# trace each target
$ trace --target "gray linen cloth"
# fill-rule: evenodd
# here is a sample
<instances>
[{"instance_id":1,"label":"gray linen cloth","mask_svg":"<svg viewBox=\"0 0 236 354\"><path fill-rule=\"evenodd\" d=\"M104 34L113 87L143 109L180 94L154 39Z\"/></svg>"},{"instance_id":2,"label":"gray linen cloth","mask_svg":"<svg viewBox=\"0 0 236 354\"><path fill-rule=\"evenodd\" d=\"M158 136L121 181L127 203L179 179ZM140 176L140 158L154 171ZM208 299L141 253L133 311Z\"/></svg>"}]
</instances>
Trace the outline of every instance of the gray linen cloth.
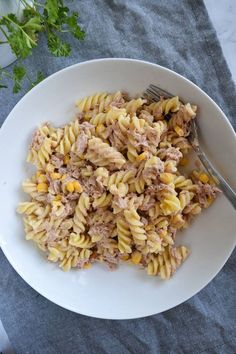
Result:
<instances>
[{"instance_id":1,"label":"gray linen cloth","mask_svg":"<svg viewBox=\"0 0 236 354\"><path fill-rule=\"evenodd\" d=\"M78 353L141 354L168 353L176 354L213 353L232 354L236 352L236 283L235 279L236 265L236 253L234 252L222 270L205 289L185 303L167 312L146 318L134 320L117 321L94 319L67 311L50 302L38 294L17 275L2 253L0 253L0 315L15 351L19 354L69 354ZM188 0L83 0L68 3L80 12L82 22L87 33L86 40L78 44L74 42L74 54L69 58L51 59L46 49L46 45L43 40L27 63L28 69L33 72L37 69L47 70L48 75L71 64L89 59L107 57L126 57L142 59L160 64L174 70L190 79L209 94L225 112L232 124L236 127L236 110L235 89L214 30L202 1ZM0 122L4 120L22 94L13 97L10 88L0 92Z\"/></svg>"}]
</instances>

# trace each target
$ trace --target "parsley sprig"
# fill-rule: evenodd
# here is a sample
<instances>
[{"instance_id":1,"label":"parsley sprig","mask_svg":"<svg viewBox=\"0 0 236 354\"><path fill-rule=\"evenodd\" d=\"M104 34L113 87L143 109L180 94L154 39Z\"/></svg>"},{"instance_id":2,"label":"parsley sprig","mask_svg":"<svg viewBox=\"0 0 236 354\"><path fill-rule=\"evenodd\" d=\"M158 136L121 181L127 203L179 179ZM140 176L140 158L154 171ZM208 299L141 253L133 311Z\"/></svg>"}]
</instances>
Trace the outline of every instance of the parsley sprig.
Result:
<instances>
[{"instance_id":1,"label":"parsley sprig","mask_svg":"<svg viewBox=\"0 0 236 354\"><path fill-rule=\"evenodd\" d=\"M38 38L43 32L47 39L47 43L49 51L52 55L57 57L62 56L69 56L71 52L71 45L64 39L65 33L70 33L75 39L80 40L84 39L85 33L78 23L79 14L74 11L71 12L69 8L65 6L63 0L47 0L38 2L33 0L30 4L27 0L20 0L24 8L22 18L18 18L15 14L8 14L0 17L0 30L4 36L5 40L0 43L0 45L7 42L16 56L21 61L13 69L11 73L0 68L0 89L6 87L4 81L6 77L10 78L14 81L13 92L16 93L20 91L22 83L27 79L30 84L30 88L34 86L43 79L44 75L38 72L34 81L29 77L23 63L24 59L32 54L32 50L38 45Z\"/></svg>"}]
</instances>

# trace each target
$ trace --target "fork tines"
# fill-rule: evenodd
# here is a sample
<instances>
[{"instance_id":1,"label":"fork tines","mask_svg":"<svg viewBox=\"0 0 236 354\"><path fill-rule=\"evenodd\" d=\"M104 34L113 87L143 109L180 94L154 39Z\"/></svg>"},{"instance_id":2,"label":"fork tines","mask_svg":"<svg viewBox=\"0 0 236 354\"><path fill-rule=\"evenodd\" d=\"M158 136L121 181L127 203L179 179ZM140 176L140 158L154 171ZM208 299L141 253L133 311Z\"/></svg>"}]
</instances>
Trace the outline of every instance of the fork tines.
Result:
<instances>
[{"instance_id":1,"label":"fork tines","mask_svg":"<svg viewBox=\"0 0 236 354\"><path fill-rule=\"evenodd\" d=\"M149 99L151 99L155 101L159 100L162 97L169 98L173 97L173 95L166 91L151 83L144 93L144 96Z\"/></svg>"},{"instance_id":2,"label":"fork tines","mask_svg":"<svg viewBox=\"0 0 236 354\"><path fill-rule=\"evenodd\" d=\"M165 90L153 84L150 84L148 89L152 90L152 92L154 92L160 96L164 96L165 98L169 98L173 97L173 95Z\"/></svg>"}]
</instances>

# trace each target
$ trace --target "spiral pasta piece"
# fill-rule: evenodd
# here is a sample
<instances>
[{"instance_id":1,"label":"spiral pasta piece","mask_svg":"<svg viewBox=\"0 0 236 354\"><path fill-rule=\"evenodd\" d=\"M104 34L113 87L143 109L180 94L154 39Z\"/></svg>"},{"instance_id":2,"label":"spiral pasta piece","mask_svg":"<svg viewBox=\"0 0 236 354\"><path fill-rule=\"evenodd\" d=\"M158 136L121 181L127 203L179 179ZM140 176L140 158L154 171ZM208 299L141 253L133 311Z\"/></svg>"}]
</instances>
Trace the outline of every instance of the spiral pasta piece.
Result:
<instances>
[{"instance_id":1,"label":"spiral pasta piece","mask_svg":"<svg viewBox=\"0 0 236 354\"><path fill-rule=\"evenodd\" d=\"M86 159L90 161L97 166L107 166L111 164L113 164L118 167L116 168L121 168L125 163L126 161L123 155L114 148L112 147L108 144L103 142L100 138L95 138L95 137L91 139L90 138L88 145L88 150L86 155L85 156Z\"/></svg>"},{"instance_id":2,"label":"spiral pasta piece","mask_svg":"<svg viewBox=\"0 0 236 354\"><path fill-rule=\"evenodd\" d=\"M66 254L63 259L61 263L60 262L59 267L63 269L63 271L68 271L72 268L76 267L78 263L78 259L79 251L77 249L71 248L70 250L66 252Z\"/></svg>"},{"instance_id":3,"label":"spiral pasta piece","mask_svg":"<svg viewBox=\"0 0 236 354\"><path fill-rule=\"evenodd\" d=\"M77 205L75 209L75 212L73 220L74 224L73 225L73 229L75 233L79 235L81 233L85 231L86 219L87 214L88 216L88 210L90 207L90 201L89 197L86 193L82 193L80 197Z\"/></svg>"},{"instance_id":4,"label":"spiral pasta piece","mask_svg":"<svg viewBox=\"0 0 236 354\"><path fill-rule=\"evenodd\" d=\"M23 202L19 203L17 210L18 213L23 214L25 213L27 215L35 213L39 208L40 206L41 205L37 202Z\"/></svg>"},{"instance_id":5,"label":"spiral pasta piece","mask_svg":"<svg viewBox=\"0 0 236 354\"><path fill-rule=\"evenodd\" d=\"M194 193L190 192L187 190L182 190L179 195L179 199L181 208L182 210L189 204L191 200L194 196Z\"/></svg>"},{"instance_id":6,"label":"spiral pasta piece","mask_svg":"<svg viewBox=\"0 0 236 354\"><path fill-rule=\"evenodd\" d=\"M92 251L90 249L84 248L80 250L79 255L79 259L88 261L89 260L91 255L92 255Z\"/></svg>"},{"instance_id":7,"label":"spiral pasta piece","mask_svg":"<svg viewBox=\"0 0 236 354\"><path fill-rule=\"evenodd\" d=\"M27 162L29 162L33 163L36 167L40 169L45 167L45 166L50 159L50 157L52 153L52 142L50 138L45 137L42 144L41 145L38 150L32 149L30 150L27 158Z\"/></svg>"},{"instance_id":8,"label":"spiral pasta piece","mask_svg":"<svg viewBox=\"0 0 236 354\"><path fill-rule=\"evenodd\" d=\"M46 230L39 230L39 231L34 229L31 224L28 220L29 219L25 218L23 219L24 223L24 228L26 240L33 240L35 243L40 244L44 244L47 238Z\"/></svg>"},{"instance_id":9,"label":"spiral pasta piece","mask_svg":"<svg viewBox=\"0 0 236 354\"><path fill-rule=\"evenodd\" d=\"M103 193L100 197L96 198L94 198L94 200L92 204L92 205L94 209L107 207L111 202L112 200L112 195L109 193Z\"/></svg>"},{"instance_id":10,"label":"spiral pasta piece","mask_svg":"<svg viewBox=\"0 0 236 354\"><path fill-rule=\"evenodd\" d=\"M119 117L127 115L126 114L126 110L123 108L112 107L105 113L99 113L93 117L90 121L93 125L97 126L101 124L108 126L115 123L117 120L118 122Z\"/></svg>"},{"instance_id":11,"label":"spiral pasta piece","mask_svg":"<svg viewBox=\"0 0 236 354\"><path fill-rule=\"evenodd\" d=\"M127 194L129 190L129 186L128 185L134 178L136 171L134 170L131 170L127 171L119 171L112 174L104 179L103 183L107 188L110 192L111 194L118 195L121 197L123 197Z\"/></svg>"},{"instance_id":12,"label":"spiral pasta piece","mask_svg":"<svg viewBox=\"0 0 236 354\"><path fill-rule=\"evenodd\" d=\"M177 162L173 160L166 160L168 161L164 161L164 172L171 173L176 173L177 171Z\"/></svg>"},{"instance_id":13,"label":"spiral pasta piece","mask_svg":"<svg viewBox=\"0 0 236 354\"><path fill-rule=\"evenodd\" d=\"M134 243L138 245L144 245L147 238L146 231L145 231L143 223L140 221L140 217L137 212L133 207L131 210L125 210L124 213L125 218L128 224L129 224L130 230L134 240Z\"/></svg>"},{"instance_id":14,"label":"spiral pasta piece","mask_svg":"<svg viewBox=\"0 0 236 354\"><path fill-rule=\"evenodd\" d=\"M70 234L69 243L71 245L80 248L91 248L92 244L92 243L91 239L89 235L84 235L73 233Z\"/></svg>"},{"instance_id":15,"label":"spiral pasta piece","mask_svg":"<svg viewBox=\"0 0 236 354\"><path fill-rule=\"evenodd\" d=\"M124 107L125 107L127 113L134 113L143 106L146 102L146 100L141 98L137 98L139 99L134 99L126 103L125 103Z\"/></svg>"},{"instance_id":16,"label":"spiral pasta piece","mask_svg":"<svg viewBox=\"0 0 236 354\"><path fill-rule=\"evenodd\" d=\"M155 230L149 230L151 231L147 231L147 235L146 252L148 253L152 253L156 254L162 251L163 251L162 240L158 234Z\"/></svg>"},{"instance_id":17,"label":"spiral pasta piece","mask_svg":"<svg viewBox=\"0 0 236 354\"><path fill-rule=\"evenodd\" d=\"M60 142L56 150L57 151L62 154L65 155L72 151L75 152L75 144L80 131L78 120L77 120L68 125L66 125L64 129L64 133L63 137Z\"/></svg>"},{"instance_id":18,"label":"spiral pasta piece","mask_svg":"<svg viewBox=\"0 0 236 354\"><path fill-rule=\"evenodd\" d=\"M44 220L33 214L31 214L25 217L28 218L28 224L35 230L41 230L43 228Z\"/></svg>"},{"instance_id":19,"label":"spiral pasta piece","mask_svg":"<svg viewBox=\"0 0 236 354\"><path fill-rule=\"evenodd\" d=\"M127 156L129 161L134 163L137 159L138 157L138 153L136 148L132 142L132 141L130 138L129 141L127 145Z\"/></svg>"},{"instance_id":20,"label":"spiral pasta piece","mask_svg":"<svg viewBox=\"0 0 236 354\"><path fill-rule=\"evenodd\" d=\"M187 257L189 252L187 248L184 246L180 246L175 248L173 247L167 247L163 253L156 256L151 256L150 260L147 267L147 273L150 275L158 275L163 279L169 279L170 277L185 260Z\"/></svg>"},{"instance_id":21,"label":"spiral pasta piece","mask_svg":"<svg viewBox=\"0 0 236 354\"><path fill-rule=\"evenodd\" d=\"M76 106L78 107L81 112L87 112L95 108L97 108L97 112L102 112L109 107L112 102L120 100L122 97L122 95L120 91L119 91L112 95L108 95L107 93L98 93L94 95L86 97L77 101Z\"/></svg>"},{"instance_id":22,"label":"spiral pasta piece","mask_svg":"<svg viewBox=\"0 0 236 354\"><path fill-rule=\"evenodd\" d=\"M118 126L121 133L126 139L128 129L130 128L130 119L129 115L120 115L118 118Z\"/></svg>"},{"instance_id":23,"label":"spiral pasta piece","mask_svg":"<svg viewBox=\"0 0 236 354\"><path fill-rule=\"evenodd\" d=\"M139 194L142 194L144 192L146 183L145 178L144 180L143 176L139 176L141 177L136 177L133 183L132 181L130 184L129 190L130 188L130 192L135 192Z\"/></svg>"},{"instance_id":24,"label":"spiral pasta piece","mask_svg":"<svg viewBox=\"0 0 236 354\"><path fill-rule=\"evenodd\" d=\"M180 104L178 96L175 96L175 97L168 99L161 99L157 102L155 102L149 105L148 108L154 116L158 115L158 119L159 118L163 116L166 115L171 112L176 112L179 110L180 106Z\"/></svg>"},{"instance_id":25,"label":"spiral pasta piece","mask_svg":"<svg viewBox=\"0 0 236 354\"><path fill-rule=\"evenodd\" d=\"M57 247L49 247L48 261L49 260L53 262L56 262L60 260L62 261L65 258L66 252L61 250Z\"/></svg>"},{"instance_id":26,"label":"spiral pasta piece","mask_svg":"<svg viewBox=\"0 0 236 354\"><path fill-rule=\"evenodd\" d=\"M136 172L133 168L133 170L124 171L119 171L114 173L107 177L104 181L104 185L108 187L108 189L113 185L117 185L121 182L125 183L129 183L134 177Z\"/></svg>"},{"instance_id":27,"label":"spiral pasta piece","mask_svg":"<svg viewBox=\"0 0 236 354\"><path fill-rule=\"evenodd\" d=\"M55 128L50 124L46 123L38 129L39 133L43 136L51 139L51 144L53 148L57 147L60 141L63 136L63 129L61 128Z\"/></svg>"},{"instance_id":28,"label":"spiral pasta piece","mask_svg":"<svg viewBox=\"0 0 236 354\"><path fill-rule=\"evenodd\" d=\"M172 146L178 148L183 154L187 154L191 149L191 146L188 140L184 137L180 136L175 132L170 132L167 137L169 141L170 146Z\"/></svg>"},{"instance_id":29,"label":"spiral pasta piece","mask_svg":"<svg viewBox=\"0 0 236 354\"><path fill-rule=\"evenodd\" d=\"M176 213L181 210L181 206L180 201L175 195L168 194L160 203L160 208L162 211L164 215L170 215Z\"/></svg>"},{"instance_id":30,"label":"spiral pasta piece","mask_svg":"<svg viewBox=\"0 0 236 354\"><path fill-rule=\"evenodd\" d=\"M143 133L147 127L148 126L147 122L143 119L138 118L135 114L134 116L132 116L130 123L130 129L135 130L140 133Z\"/></svg>"},{"instance_id":31,"label":"spiral pasta piece","mask_svg":"<svg viewBox=\"0 0 236 354\"><path fill-rule=\"evenodd\" d=\"M116 224L118 237L118 248L121 253L131 253L132 251L131 245L132 241L131 232L129 226L129 225L125 219L121 217L117 220Z\"/></svg>"},{"instance_id":32,"label":"spiral pasta piece","mask_svg":"<svg viewBox=\"0 0 236 354\"><path fill-rule=\"evenodd\" d=\"M201 208L200 204L196 202L197 203L191 203L187 206L184 208L183 213L185 214L192 215L196 215L200 213L201 213Z\"/></svg>"},{"instance_id":33,"label":"spiral pasta piece","mask_svg":"<svg viewBox=\"0 0 236 354\"><path fill-rule=\"evenodd\" d=\"M148 211L149 216L152 220L157 219L158 215L159 217L161 213L160 207L160 203L158 202L156 202L153 207L151 207Z\"/></svg>"},{"instance_id":34,"label":"spiral pasta piece","mask_svg":"<svg viewBox=\"0 0 236 354\"><path fill-rule=\"evenodd\" d=\"M170 224L173 228L177 230L182 228L186 227L186 221L183 216L183 215L179 213L177 214L172 216L170 223Z\"/></svg>"}]
</instances>

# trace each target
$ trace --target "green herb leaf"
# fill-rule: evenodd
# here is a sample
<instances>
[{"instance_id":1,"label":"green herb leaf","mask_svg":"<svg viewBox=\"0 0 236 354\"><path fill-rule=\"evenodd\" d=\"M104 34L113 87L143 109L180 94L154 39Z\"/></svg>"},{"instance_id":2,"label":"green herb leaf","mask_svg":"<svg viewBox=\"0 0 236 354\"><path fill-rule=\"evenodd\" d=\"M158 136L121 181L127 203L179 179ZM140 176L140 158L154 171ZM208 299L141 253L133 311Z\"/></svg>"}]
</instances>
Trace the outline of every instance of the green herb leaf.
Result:
<instances>
[{"instance_id":1,"label":"green herb leaf","mask_svg":"<svg viewBox=\"0 0 236 354\"><path fill-rule=\"evenodd\" d=\"M69 8L64 6L60 6L58 10L58 18L57 22L60 24L61 24L65 23L69 12Z\"/></svg>"},{"instance_id":2,"label":"green herb leaf","mask_svg":"<svg viewBox=\"0 0 236 354\"><path fill-rule=\"evenodd\" d=\"M24 77L26 72L24 67L22 66L15 66L13 70L14 75L16 80L21 81Z\"/></svg>"},{"instance_id":3,"label":"green herb leaf","mask_svg":"<svg viewBox=\"0 0 236 354\"><path fill-rule=\"evenodd\" d=\"M71 52L71 48L70 44L67 43L62 41L60 37L55 34L55 33L51 31L51 32L48 33L48 47L50 51L53 55L57 57L60 56L68 56Z\"/></svg>"},{"instance_id":4,"label":"green herb leaf","mask_svg":"<svg viewBox=\"0 0 236 354\"><path fill-rule=\"evenodd\" d=\"M23 29L22 25L19 21L14 14L10 14L6 16L3 16L1 20L0 21L0 25L5 25L9 33L7 39L12 50L16 55L19 58L24 58L31 54L32 50L32 48L37 45L36 44L35 40Z\"/></svg>"},{"instance_id":5,"label":"green herb leaf","mask_svg":"<svg viewBox=\"0 0 236 354\"><path fill-rule=\"evenodd\" d=\"M38 31L38 32L42 30L43 27L41 23L41 18L40 16L36 16L31 18L22 26L23 29L35 32Z\"/></svg>"},{"instance_id":6,"label":"green herb leaf","mask_svg":"<svg viewBox=\"0 0 236 354\"><path fill-rule=\"evenodd\" d=\"M43 73L39 71L37 72L37 76L35 80L35 81L32 82L32 87L36 86L37 84L44 80L45 77Z\"/></svg>"},{"instance_id":7,"label":"green herb leaf","mask_svg":"<svg viewBox=\"0 0 236 354\"><path fill-rule=\"evenodd\" d=\"M72 12L71 16L69 16L66 20L66 22L71 31L75 38L80 39L84 39L85 35L85 33L80 27L78 24L78 16L79 16L77 12Z\"/></svg>"},{"instance_id":8,"label":"green herb leaf","mask_svg":"<svg viewBox=\"0 0 236 354\"><path fill-rule=\"evenodd\" d=\"M0 67L0 89L5 88L7 88L7 86L4 82L4 76L8 75L9 76L11 75L9 74Z\"/></svg>"},{"instance_id":9,"label":"green herb leaf","mask_svg":"<svg viewBox=\"0 0 236 354\"><path fill-rule=\"evenodd\" d=\"M71 45L63 40L64 33L71 33L76 39L80 40L84 38L85 34L78 23L78 12L70 12L69 8L65 6L65 0L33 0L29 2L26 0L20 0L24 6L23 15L19 18L14 14L9 14L5 15L0 18L0 30L4 35L4 39L0 41L0 45L4 43L8 43L15 54L18 58L23 59L29 56L32 52L33 48L37 46L38 42L39 33L45 33L47 40L49 51L55 56L68 56L71 52ZM21 65L16 65L12 72L4 71L0 68L0 89L6 87L5 82L5 78L15 81L13 90L16 94L21 88L22 83L25 77L31 86L34 86L44 78L43 74L38 72L34 82L26 73L26 69Z\"/></svg>"},{"instance_id":10,"label":"green herb leaf","mask_svg":"<svg viewBox=\"0 0 236 354\"><path fill-rule=\"evenodd\" d=\"M32 47L30 42L28 38L24 36L25 35L21 32L14 31L8 38L9 43L11 47L11 48L18 58L26 58L27 56L32 54Z\"/></svg>"},{"instance_id":11,"label":"green herb leaf","mask_svg":"<svg viewBox=\"0 0 236 354\"><path fill-rule=\"evenodd\" d=\"M40 16L41 18L41 16L40 12L38 12L36 7L32 6L28 6L23 9L23 19L24 23L28 22L30 19L35 17L36 16Z\"/></svg>"},{"instance_id":12,"label":"green herb leaf","mask_svg":"<svg viewBox=\"0 0 236 354\"><path fill-rule=\"evenodd\" d=\"M22 80L23 80L26 74L26 71L24 67L22 66L15 66L13 70L13 78L14 80L13 93L18 93L20 91L21 87Z\"/></svg>"},{"instance_id":13,"label":"green herb leaf","mask_svg":"<svg viewBox=\"0 0 236 354\"><path fill-rule=\"evenodd\" d=\"M53 24L57 21L58 17L58 9L59 7L58 0L46 0L45 10L46 10L48 18L48 22L52 24Z\"/></svg>"}]
</instances>

